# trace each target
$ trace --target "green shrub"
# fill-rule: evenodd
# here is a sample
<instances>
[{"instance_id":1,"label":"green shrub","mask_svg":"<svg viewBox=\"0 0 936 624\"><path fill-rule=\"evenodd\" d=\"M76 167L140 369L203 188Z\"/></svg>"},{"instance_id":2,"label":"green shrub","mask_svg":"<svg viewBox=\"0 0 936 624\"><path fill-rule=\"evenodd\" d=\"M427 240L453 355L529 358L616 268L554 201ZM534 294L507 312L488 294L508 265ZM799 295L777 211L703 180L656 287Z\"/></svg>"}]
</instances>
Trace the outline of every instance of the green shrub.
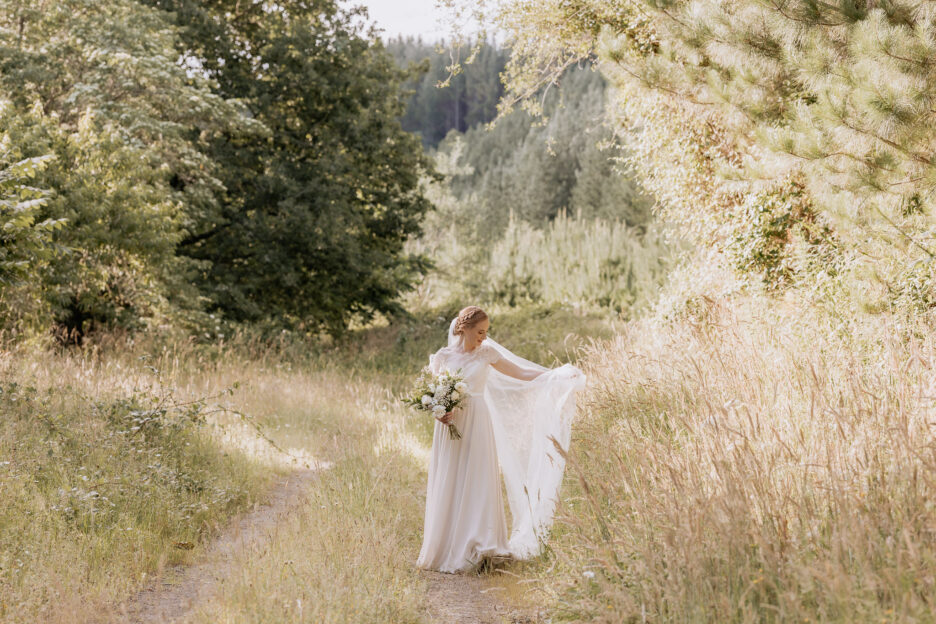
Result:
<instances>
[{"instance_id":1,"label":"green shrub","mask_svg":"<svg viewBox=\"0 0 936 624\"><path fill-rule=\"evenodd\" d=\"M645 307L652 299L670 263L670 251L660 231L652 229L643 234L621 222L583 219L580 214L572 218L563 211L551 222L539 229L512 217L503 236L491 249L484 299L514 306L529 302L548 303L579 303L603 307L627 314Z\"/></svg>"},{"instance_id":2,"label":"green shrub","mask_svg":"<svg viewBox=\"0 0 936 624\"><path fill-rule=\"evenodd\" d=\"M737 214L730 220L734 228L726 248L737 270L744 274L757 275L768 289L776 290L792 284L797 271L822 271L834 274L836 265L833 233L830 228L822 223L803 182L796 177L790 177L759 193L748 195ZM805 263L797 262L797 254L808 259Z\"/></svg>"}]
</instances>

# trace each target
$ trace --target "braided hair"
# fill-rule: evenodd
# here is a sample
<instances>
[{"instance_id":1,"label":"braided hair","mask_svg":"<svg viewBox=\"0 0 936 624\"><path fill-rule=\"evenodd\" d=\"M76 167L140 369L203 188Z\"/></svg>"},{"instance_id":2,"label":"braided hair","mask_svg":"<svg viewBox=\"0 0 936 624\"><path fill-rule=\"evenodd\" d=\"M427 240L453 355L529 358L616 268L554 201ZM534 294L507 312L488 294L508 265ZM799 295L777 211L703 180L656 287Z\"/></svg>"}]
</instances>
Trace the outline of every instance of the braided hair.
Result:
<instances>
[{"instance_id":1,"label":"braided hair","mask_svg":"<svg viewBox=\"0 0 936 624\"><path fill-rule=\"evenodd\" d=\"M463 308L458 315L452 332L456 335L462 335L466 329L488 318L488 316L482 308L473 305Z\"/></svg>"}]
</instances>

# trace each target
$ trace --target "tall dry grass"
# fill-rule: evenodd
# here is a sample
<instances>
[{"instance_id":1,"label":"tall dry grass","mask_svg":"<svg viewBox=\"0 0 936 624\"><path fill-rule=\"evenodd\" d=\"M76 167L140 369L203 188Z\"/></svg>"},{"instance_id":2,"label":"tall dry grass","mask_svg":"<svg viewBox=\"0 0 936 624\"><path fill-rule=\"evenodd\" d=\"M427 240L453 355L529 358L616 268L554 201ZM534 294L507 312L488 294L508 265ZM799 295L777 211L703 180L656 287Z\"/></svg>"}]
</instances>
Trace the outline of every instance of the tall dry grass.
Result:
<instances>
[{"instance_id":1,"label":"tall dry grass","mask_svg":"<svg viewBox=\"0 0 936 624\"><path fill-rule=\"evenodd\" d=\"M237 449L223 450L203 408L187 399L152 365L157 359L126 347L109 355L96 351L4 351L0 357L0 621L7 622L83 622L125 597L168 565L192 561L202 544L232 515L259 500L278 467Z\"/></svg>"},{"instance_id":2,"label":"tall dry grass","mask_svg":"<svg viewBox=\"0 0 936 624\"><path fill-rule=\"evenodd\" d=\"M324 359L298 344L243 335L230 342L206 345L154 336L101 336L81 349L13 349L0 354L0 622L95 622L169 566L197 561L205 545L232 516L262 500L276 475L325 460L347 432L347 406L339 402L336 390L353 385L357 372L326 367Z\"/></svg>"},{"instance_id":3,"label":"tall dry grass","mask_svg":"<svg viewBox=\"0 0 936 624\"><path fill-rule=\"evenodd\" d=\"M728 304L710 301L692 315L665 322L633 321L614 339L594 342L585 349L584 365L591 381L575 431L567 481L548 566L541 567L539 587L550 594L558 616L578 621L859 622L933 621L936 616L936 410L936 340L927 326L909 326L891 318L843 320L776 302L756 299Z\"/></svg>"}]
</instances>

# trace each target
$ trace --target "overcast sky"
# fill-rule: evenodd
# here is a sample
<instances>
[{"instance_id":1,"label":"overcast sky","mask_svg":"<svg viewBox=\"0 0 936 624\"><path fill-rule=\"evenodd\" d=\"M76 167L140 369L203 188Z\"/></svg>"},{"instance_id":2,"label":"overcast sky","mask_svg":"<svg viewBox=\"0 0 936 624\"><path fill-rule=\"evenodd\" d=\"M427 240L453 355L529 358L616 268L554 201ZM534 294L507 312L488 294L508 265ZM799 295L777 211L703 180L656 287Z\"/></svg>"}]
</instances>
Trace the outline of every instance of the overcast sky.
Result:
<instances>
[{"instance_id":1,"label":"overcast sky","mask_svg":"<svg viewBox=\"0 0 936 624\"><path fill-rule=\"evenodd\" d=\"M355 4L362 4L367 7L371 18L384 31L383 36L388 39L401 34L417 36L421 35L425 41L429 42L438 40L446 36L448 32L447 28L439 23L439 19L444 16L444 11L435 7L435 0L353 0Z\"/></svg>"}]
</instances>

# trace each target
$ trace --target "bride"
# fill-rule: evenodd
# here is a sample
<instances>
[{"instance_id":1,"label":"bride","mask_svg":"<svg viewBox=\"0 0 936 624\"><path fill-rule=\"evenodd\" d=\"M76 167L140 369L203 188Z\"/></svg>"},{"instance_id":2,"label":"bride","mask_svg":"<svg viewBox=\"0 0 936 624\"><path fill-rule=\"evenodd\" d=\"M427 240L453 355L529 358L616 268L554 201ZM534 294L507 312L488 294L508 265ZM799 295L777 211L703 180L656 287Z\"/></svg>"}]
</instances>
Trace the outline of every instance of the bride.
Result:
<instances>
[{"instance_id":1,"label":"bride","mask_svg":"<svg viewBox=\"0 0 936 624\"><path fill-rule=\"evenodd\" d=\"M575 392L585 387L585 375L570 363L551 370L519 357L487 336L490 324L487 314L476 305L463 308L449 326L448 344L429 357L432 374L460 371L469 389L461 407L440 417L435 425L428 479L423 541L417 567L451 573L475 568L486 558L526 559L538 554L549 530L565 464L557 446L567 451L575 408ZM512 519L509 537L501 489L502 473ZM462 438L451 440L446 425L454 422Z\"/></svg>"}]
</instances>

